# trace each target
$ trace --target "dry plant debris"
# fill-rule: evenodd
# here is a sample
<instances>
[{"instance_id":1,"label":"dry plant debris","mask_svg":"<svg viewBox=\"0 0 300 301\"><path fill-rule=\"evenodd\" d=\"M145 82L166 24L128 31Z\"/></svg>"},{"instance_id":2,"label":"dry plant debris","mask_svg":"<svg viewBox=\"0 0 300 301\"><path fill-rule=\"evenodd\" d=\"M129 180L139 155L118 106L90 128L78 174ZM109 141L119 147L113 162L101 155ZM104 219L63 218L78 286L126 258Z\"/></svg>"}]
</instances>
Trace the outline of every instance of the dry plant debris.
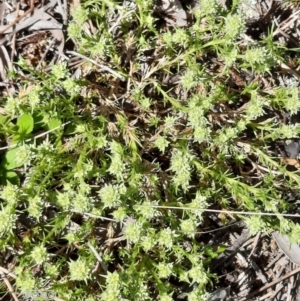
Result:
<instances>
[{"instance_id":1,"label":"dry plant debris","mask_svg":"<svg viewBox=\"0 0 300 301\"><path fill-rule=\"evenodd\" d=\"M1 22L0 29L1 38L0 41L2 55L1 56L1 78L2 82L6 82L6 68L12 72L13 62L17 61L18 57L22 56L28 64L34 67L40 66L43 61L49 52L53 52L52 63L55 63L63 51L65 42L64 35L62 30L66 15L64 12L67 11L66 1L61 3L60 0L43 1L37 4L32 0L28 4L15 1L12 4L6 1L1 4L0 9Z\"/></svg>"}]
</instances>

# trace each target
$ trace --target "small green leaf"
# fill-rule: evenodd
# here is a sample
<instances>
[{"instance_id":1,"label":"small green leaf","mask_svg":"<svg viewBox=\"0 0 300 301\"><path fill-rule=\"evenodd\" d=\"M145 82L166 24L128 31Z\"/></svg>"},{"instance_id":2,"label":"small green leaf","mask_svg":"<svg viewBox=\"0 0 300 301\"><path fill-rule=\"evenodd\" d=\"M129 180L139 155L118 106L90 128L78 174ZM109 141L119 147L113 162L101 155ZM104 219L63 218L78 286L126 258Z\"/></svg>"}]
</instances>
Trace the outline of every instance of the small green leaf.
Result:
<instances>
[{"instance_id":1,"label":"small green leaf","mask_svg":"<svg viewBox=\"0 0 300 301\"><path fill-rule=\"evenodd\" d=\"M62 145L62 140L61 139L57 139L54 143L55 148L56 148Z\"/></svg>"},{"instance_id":2,"label":"small green leaf","mask_svg":"<svg viewBox=\"0 0 300 301\"><path fill-rule=\"evenodd\" d=\"M211 258L215 258L219 255L216 253L216 251L213 247L209 246L204 249L204 253L205 255L210 257Z\"/></svg>"},{"instance_id":3,"label":"small green leaf","mask_svg":"<svg viewBox=\"0 0 300 301\"><path fill-rule=\"evenodd\" d=\"M64 135L71 135L76 133L76 125L74 124L69 124L66 129L64 133Z\"/></svg>"},{"instance_id":4,"label":"small green leaf","mask_svg":"<svg viewBox=\"0 0 300 301\"><path fill-rule=\"evenodd\" d=\"M4 178L9 182L14 185L15 185L19 186L20 184L20 180L17 174L18 173L16 173L12 171L8 171L4 174Z\"/></svg>"},{"instance_id":5,"label":"small green leaf","mask_svg":"<svg viewBox=\"0 0 300 301\"><path fill-rule=\"evenodd\" d=\"M34 124L34 128L35 130L39 130L41 128L45 126L44 120L44 116L40 113L34 112L33 114Z\"/></svg>"},{"instance_id":6,"label":"small green leaf","mask_svg":"<svg viewBox=\"0 0 300 301\"><path fill-rule=\"evenodd\" d=\"M226 246L222 245L218 246L207 246L204 250L204 254L212 259L217 258L215 257L219 257L217 256L222 253L226 250Z\"/></svg>"},{"instance_id":7,"label":"small green leaf","mask_svg":"<svg viewBox=\"0 0 300 301\"><path fill-rule=\"evenodd\" d=\"M20 116L17 122L18 128L19 126L18 132L22 134L28 134L32 132L34 125L34 121L31 115L27 114L22 114L24 115Z\"/></svg>"},{"instance_id":8,"label":"small green leaf","mask_svg":"<svg viewBox=\"0 0 300 301\"><path fill-rule=\"evenodd\" d=\"M51 119L50 121L46 126L47 130L49 130L59 127L61 125L61 121L58 119Z\"/></svg>"},{"instance_id":9,"label":"small green leaf","mask_svg":"<svg viewBox=\"0 0 300 301\"><path fill-rule=\"evenodd\" d=\"M5 125L9 119L9 116L0 114L0 123L1 125Z\"/></svg>"},{"instance_id":10,"label":"small green leaf","mask_svg":"<svg viewBox=\"0 0 300 301\"><path fill-rule=\"evenodd\" d=\"M217 253L220 254L226 251L227 247L224 245L220 245L219 247L218 245Z\"/></svg>"},{"instance_id":11,"label":"small green leaf","mask_svg":"<svg viewBox=\"0 0 300 301\"><path fill-rule=\"evenodd\" d=\"M19 150L19 147L18 147L11 149L7 151L1 164L2 165L4 169L9 170L16 168L21 166L23 164L17 163L17 162L16 158L18 154Z\"/></svg>"},{"instance_id":12,"label":"small green leaf","mask_svg":"<svg viewBox=\"0 0 300 301\"><path fill-rule=\"evenodd\" d=\"M12 143L14 143L14 144L19 142L23 140L24 138L24 134L16 132L13 136L12 139Z\"/></svg>"}]
</instances>

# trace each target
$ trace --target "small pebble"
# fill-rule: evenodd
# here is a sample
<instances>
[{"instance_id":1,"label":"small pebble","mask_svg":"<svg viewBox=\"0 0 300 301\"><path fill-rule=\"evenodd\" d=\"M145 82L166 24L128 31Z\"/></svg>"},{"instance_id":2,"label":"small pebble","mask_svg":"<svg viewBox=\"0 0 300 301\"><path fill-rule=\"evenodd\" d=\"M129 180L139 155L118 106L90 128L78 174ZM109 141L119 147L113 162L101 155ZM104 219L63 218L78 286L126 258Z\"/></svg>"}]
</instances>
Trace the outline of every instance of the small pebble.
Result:
<instances>
[{"instance_id":1,"label":"small pebble","mask_svg":"<svg viewBox=\"0 0 300 301\"><path fill-rule=\"evenodd\" d=\"M284 147L286 153L289 158L294 158L295 160L298 156L300 151L300 147L299 142L294 142L294 141L290 143Z\"/></svg>"}]
</instances>

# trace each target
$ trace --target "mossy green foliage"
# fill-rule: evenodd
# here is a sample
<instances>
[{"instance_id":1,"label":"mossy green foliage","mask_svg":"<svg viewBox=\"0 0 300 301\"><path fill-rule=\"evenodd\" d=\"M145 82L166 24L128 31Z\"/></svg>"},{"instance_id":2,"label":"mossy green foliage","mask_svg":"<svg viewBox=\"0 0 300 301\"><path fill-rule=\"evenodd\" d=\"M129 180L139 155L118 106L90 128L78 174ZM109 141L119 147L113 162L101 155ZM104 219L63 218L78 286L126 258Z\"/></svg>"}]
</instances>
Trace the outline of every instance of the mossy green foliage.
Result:
<instances>
[{"instance_id":1,"label":"mossy green foliage","mask_svg":"<svg viewBox=\"0 0 300 301\"><path fill-rule=\"evenodd\" d=\"M276 112L298 113L300 106L298 89L292 78L284 87L273 85L269 94L260 87L259 77L269 76L288 51L268 37L244 45L242 36L246 30L245 16L238 11L239 1L235 1L231 10L226 10L215 1L200 0L201 10L191 11L193 21L185 28L173 28L160 24L155 4L150 0L137 0L128 7L122 6L122 1L95 1L87 0L73 12L68 27L68 34L82 54L101 63L105 62L112 69L126 78L124 82L89 62L84 63L82 72L90 75L77 80L72 77L72 69L65 63L53 66L51 72L35 71L20 60L18 66L30 74L25 80L11 75L21 88L18 95L2 97L1 103L7 113L0 115L0 132L11 147L3 151L1 158L1 179L0 242L1 254L13 252L16 262L13 271L17 277L15 288L22 293L46 289L66 300L155 300L170 301L182 294L190 300L206 300L215 278L209 271L211 260L224 251L224 247L214 248L204 245L196 233L208 216L203 214L206 208L277 213L278 217L254 217L244 218L252 234L278 229L285 233L293 233L293 241L300 242L299 226L279 215L290 209L286 198L289 193L299 191L300 179L298 172L287 171L270 145L279 139L296 138L300 131L299 124L280 124ZM233 72L253 74L259 78L241 86L230 84ZM87 20L95 27L93 36L84 30ZM185 210L165 209L158 206L180 207ZM20 222L24 227L25 219L27 228L20 231ZM224 214L222 223L230 222ZM92 245L101 260L96 255L88 243Z\"/></svg>"}]
</instances>

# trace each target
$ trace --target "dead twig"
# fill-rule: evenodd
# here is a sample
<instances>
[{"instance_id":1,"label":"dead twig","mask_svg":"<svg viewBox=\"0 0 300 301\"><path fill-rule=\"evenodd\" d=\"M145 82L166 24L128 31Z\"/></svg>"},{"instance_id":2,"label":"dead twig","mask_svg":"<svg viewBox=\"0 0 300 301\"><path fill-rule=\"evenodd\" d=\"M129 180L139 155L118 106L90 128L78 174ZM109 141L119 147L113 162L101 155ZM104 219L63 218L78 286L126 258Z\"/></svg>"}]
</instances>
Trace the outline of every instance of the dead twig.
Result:
<instances>
[{"instance_id":1,"label":"dead twig","mask_svg":"<svg viewBox=\"0 0 300 301\"><path fill-rule=\"evenodd\" d=\"M2 275L3 280L6 285L8 289L8 291L12 296L15 301L19 301L19 300L15 292L14 291L12 286L7 278L7 275L1 271L0 270L1 277Z\"/></svg>"},{"instance_id":2,"label":"dead twig","mask_svg":"<svg viewBox=\"0 0 300 301\"><path fill-rule=\"evenodd\" d=\"M273 37L282 31L289 26L294 22L299 19L299 14L300 12L298 11L297 11L291 15L288 20L285 21L281 23L277 29L273 32Z\"/></svg>"},{"instance_id":3,"label":"dead twig","mask_svg":"<svg viewBox=\"0 0 300 301\"><path fill-rule=\"evenodd\" d=\"M30 2L30 6L29 10L19 17L16 18L15 21L14 21L7 26L2 30L1 29L0 34L4 34L8 29L12 27L25 17L29 14L33 12L34 8L34 0L31 0Z\"/></svg>"},{"instance_id":4,"label":"dead twig","mask_svg":"<svg viewBox=\"0 0 300 301\"><path fill-rule=\"evenodd\" d=\"M237 300L238 301L254 300L250 298L265 290L282 281L286 279L299 272L300 272L300 267L298 268L283 276L279 278L278 278L270 283L267 284L263 286L257 290L251 293L247 296Z\"/></svg>"},{"instance_id":5,"label":"dead twig","mask_svg":"<svg viewBox=\"0 0 300 301\"><path fill-rule=\"evenodd\" d=\"M46 56L51 48L53 47L56 42L56 41L55 37L51 42L50 44L47 48L40 60L36 68L36 70L39 70L41 66L42 63L46 57Z\"/></svg>"},{"instance_id":6,"label":"dead twig","mask_svg":"<svg viewBox=\"0 0 300 301\"><path fill-rule=\"evenodd\" d=\"M0 274L5 274L7 276L11 277L15 279L17 279L17 277L15 275L5 268L0 266Z\"/></svg>"},{"instance_id":7,"label":"dead twig","mask_svg":"<svg viewBox=\"0 0 300 301\"><path fill-rule=\"evenodd\" d=\"M251 257L255 250L257 246L259 239L261 235L261 232L258 232L255 238L253 243L253 247L249 256L247 257L249 258Z\"/></svg>"},{"instance_id":8,"label":"dead twig","mask_svg":"<svg viewBox=\"0 0 300 301\"><path fill-rule=\"evenodd\" d=\"M121 75L115 71L108 67L104 65L98 63L94 60L87 57L74 51L66 51L66 53L71 54L86 60L106 71L107 71L120 79L120 80L125 81L125 78Z\"/></svg>"},{"instance_id":9,"label":"dead twig","mask_svg":"<svg viewBox=\"0 0 300 301\"><path fill-rule=\"evenodd\" d=\"M105 273L107 273L108 268L107 267L103 260L101 258L99 254L96 250L92 245L90 242L87 242L88 247L89 247L97 259Z\"/></svg>"},{"instance_id":10,"label":"dead twig","mask_svg":"<svg viewBox=\"0 0 300 301\"><path fill-rule=\"evenodd\" d=\"M15 32L12 39L11 54L11 62L13 62L13 58L15 53L16 39L16 34ZM16 14L17 17L19 13L19 9L20 3L17 3Z\"/></svg>"}]
</instances>

